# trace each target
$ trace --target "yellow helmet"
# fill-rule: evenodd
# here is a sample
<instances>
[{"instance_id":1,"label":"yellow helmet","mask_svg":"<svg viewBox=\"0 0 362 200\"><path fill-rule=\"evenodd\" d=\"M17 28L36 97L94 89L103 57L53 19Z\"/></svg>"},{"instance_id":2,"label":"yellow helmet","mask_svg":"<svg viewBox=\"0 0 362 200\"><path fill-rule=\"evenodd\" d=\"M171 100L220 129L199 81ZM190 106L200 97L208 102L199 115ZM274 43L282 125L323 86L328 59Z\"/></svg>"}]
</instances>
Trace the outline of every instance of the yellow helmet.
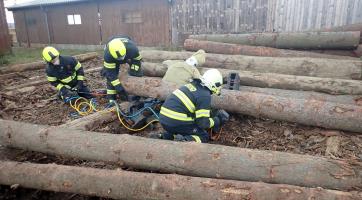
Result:
<instances>
[{"instance_id":1,"label":"yellow helmet","mask_svg":"<svg viewBox=\"0 0 362 200\"><path fill-rule=\"evenodd\" d=\"M59 51L53 47L49 46L48 46L44 48L42 52L42 56L43 58L46 62L50 62L60 55Z\"/></svg>"},{"instance_id":2,"label":"yellow helmet","mask_svg":"<svg viewBox=\"0 0 362 200\"><path fill-rule=\"evenodd\" d=\"M119 60L123 60L126 54L126 48L124 44L121 40L116 38L116 39L111 40L108 44L108 48L111 55L114 59Z\"/></svg>"}]
</instances>

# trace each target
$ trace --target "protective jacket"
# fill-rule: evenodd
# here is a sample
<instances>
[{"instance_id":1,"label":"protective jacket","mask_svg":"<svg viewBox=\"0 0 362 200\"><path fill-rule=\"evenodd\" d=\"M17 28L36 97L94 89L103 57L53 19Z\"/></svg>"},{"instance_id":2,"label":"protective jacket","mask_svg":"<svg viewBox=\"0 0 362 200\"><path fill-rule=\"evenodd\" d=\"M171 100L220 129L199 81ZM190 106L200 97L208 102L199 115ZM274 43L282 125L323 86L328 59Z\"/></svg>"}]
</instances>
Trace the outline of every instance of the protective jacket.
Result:
<instances>
[{"instance_id":1,"label":"protective jacket","mask_svg":"<svg viewBox=\"0 0 362 200\"><path fill-rule=\"evenodd\" d=\"M74 87L80 82L78 81L83 82L84 80L84 71L82 65L74 58L70 56L59 56L60 65L55 65L51 63L48 63L46 69L47 79L50 83L52 85L57 88L57 90L61 91L67 88L69 89Z\"/></svg>"},{"instance_id":2,"label":"protective jacket","mask_svg":"<svg viewBox=\"0 0 362 200\"><path fill-rule=\"evenodd\" d=\"M141 68L141 62L142 58L136 45L129 37L125 36L117 36L110 39L107 43L114 39L119 38L124 44L126 48L126 54L124 60L118 60L112 57L112 55L110 54L108 45L105 46L104 55L104 67L102 71L103 75L107 80L107 94L113 96L111 95L116 95L118 91L124 90L121 85L119 78L120 65L128 63L130 67L130 71L134 71L138 72ZM116 97L110 97L113 99Z\"/></svg>"},{"instance_id":3,"label":"protective jacket","mask_svg":"<svg viewBox=\"0 0 362 200\"><path fill-rule=\"evenodd\" d=\"M162 105L160 113L160 122L165 125L169 127L174 127L178 126L196 124L199 128L204 129L212 128L214 126L220 126L220 120L216 117L212 118L210 115L211 111L211 93L209 89L201 85L201 81L195 79L194 81L181 87L173 92L166 100L164 104Z\"/></svg>"}]
</instances>

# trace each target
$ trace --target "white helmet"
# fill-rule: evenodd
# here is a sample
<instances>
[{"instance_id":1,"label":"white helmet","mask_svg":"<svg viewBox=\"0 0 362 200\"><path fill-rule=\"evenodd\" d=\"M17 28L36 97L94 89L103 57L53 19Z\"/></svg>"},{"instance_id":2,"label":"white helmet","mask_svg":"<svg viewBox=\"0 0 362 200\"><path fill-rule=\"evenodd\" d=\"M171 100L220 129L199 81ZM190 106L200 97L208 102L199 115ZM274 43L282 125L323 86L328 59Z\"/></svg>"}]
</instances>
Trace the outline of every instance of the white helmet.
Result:
<instances>
[{"instance_id":1,"label":"white helmet","mask_svg":"<svg viewBox=\"0 0 362 200\"><path fill-rule=\"evenodd\" d=\"M209 89L213 94L220 95L223 82L223 78L221 73L216 69L210 69L205 72L201 78L202 84L203 85Z\"/></svg>"}]
</instances>

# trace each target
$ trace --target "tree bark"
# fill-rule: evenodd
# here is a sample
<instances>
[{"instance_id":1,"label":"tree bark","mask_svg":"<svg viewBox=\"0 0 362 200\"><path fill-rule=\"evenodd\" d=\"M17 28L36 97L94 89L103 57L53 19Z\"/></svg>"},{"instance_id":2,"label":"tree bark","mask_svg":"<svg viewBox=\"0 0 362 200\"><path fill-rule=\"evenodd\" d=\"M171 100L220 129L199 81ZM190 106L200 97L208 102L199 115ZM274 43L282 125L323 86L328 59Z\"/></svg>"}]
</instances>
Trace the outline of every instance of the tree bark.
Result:
<instances>
[{"instance_id":1,"label":"tree bark","mask_svg":"<svg viewBox=\"0 0 362 200\"><path fill-rule=\"evenodd\" d=\"M222 96L213 98L212 106L216 108L221 108L230 112L244 114L259 117L263 117L307 125L355 132L362 133L362 107L360 106L332 102L306 98L299 98L287 97L250 92L244 92L228 90L224 90ZM161 99L165 99L173 91L178 88L177 85L164 82L158 78L144 78L128 77L128 79L122 81L127 92L141 96L153 97Z\"/></svg>"},{"instance_id":2,"label":"tree bark","mask_svg":"<svg viewBox=\"0 0 362 200\"><path fill-rule=\"evenodd\" d=\"M45 64L43 61L40 61L36 62L23 64L19 64L6 67L0 69L0 74L10 73L15 72L20 72L32 70L37 70L45 68ZM84 61L95 58L98 54L96 52L92 52L90 53L82 54L74 56L77 60L81 62Z\"/></svg>"},{"instance_id":3,"label":"tree bark","mask_svg":"<svg viewBox=\"0 0 362 200\"><path fill-rule=\"evenodd\" d=\"M348 50L313 50L312 52L323 54L335 55L342 56L358 57L359 59L362 55L362 44L358 45L357 49L353 50L354 51Z\"/></svg>"},{"instance_id":4,"label":"tree bark","mask_svg":"<svg viewBox=\"0 0 362 200\"><path fill-rule=\"evenodd\" d=\"M362 61L356 60L342 60L328 59L306 58L290 58L268 57L258 57L235 55L209 54L208 53L206 57L206 63L202 66L210 68L221 68L245 71L249 71L267 73L273 73L294 75L301 76L324 77L328 78L351 79L362 80ZM184 60L193 55L193 52L174 52L168 51L149 50L145 51L142 51L141 54L144 60L150 62L162 62L166 60Z\"/></svg>"},{"instance_id":5,"label":"tree bark","mask_svg":"<svg viewBox=\"0 0 362 200\"><path fill-rule=\"evenodd\" d=\"M362 23L358 23L354 24L350 24L336 27L326 28L325 28L319 31L328 32L337 32L354 31L358 31L362 33L362 27ZM360 36L360 42L362 45L362 34Z\"/></svg>"},{"instance_id":6,"label":"tree bark","mask_svg":"<svg viewBox=\"0 0 362 200\"><path fill-rule=\"evenodd\" d=\"M308 188L286 185L279 185L215 179L183 176L178 175L147 173L131 172L118 169L114 170L88 168L49 164L36 164L5 161L0 161L0 183L7 185L18 184L23 187L59 192L66 192L118 199L140 200L147 199L171 199L178 200L191 199L208 200L212 199L227 200L238 200L242 199L257 200L275 200L279 199L302 200L309 199L328 200L332 199L341 200L349 200L356 199L362 195L355 192L343 192L331 190Z\"/></svg>"},{"instance_id":7,"label":"tree bark","mask_svg":"<svg viewBox=\"0 0 362 200\"><path fill-rule=\"evenodd\" d=\"M358 46L360 39L360 31L350 32L298 32L290 33L292 32L278 33L261 33L239 34L215 34L193 35L188 36L191 39L204 40L218 42L238 44L269 47L285 49L350 49L354 49Z\"/></svg>"},{"instance_id":8,"label":"tree bark","mask_svg":"<svg viewBox=\"0 0 362 200\"><path fill-rule=\"evenodd\" d=\"M237 44L232 44L217 42L207 41L203 41L192 39L186 39L184 43L184 49L190 51L196 51L202 49L209 53L236 55L260 56L269 57L307 57L318 58L341 59L356 59L355 57L341 56L332 55L316 53L308 51L300 51L280 49L268 47L256 46L243 45Z\"/></svg>"},{"instance_id":9,"label":"tree bark","mask_svg":"<svg viewBox=\"0 0 362 200\"><path fill-rule=\"evenodd\" d=\"M298 76L281 74L269 73L261 73L255 72L234 70L222 69L218 69L222 74L225 81L227 78L229 73L238 73L240 78L240 84L246 86L263 87L283 89L296 90L313 91L326 93L331 94L337 94L362 95L362 85L361 81L355 80L337 79L329 78L325 78L302 76ZM154 77L163 77L167 70L168 66L172 65L175 61L166 61L162 64L156 63L143 63L143 67L144 75ZM198 68L201 74L211 68Z\"/></svg>"},{"instance_id":10,"label":"tree bark","mask_svg":"<svg viewBox=\"0 0 362 200\"><path fill-rule=\"evenodd\" d=\"M270 183L278 183L311 187L320 187L333 189L348 190L362 187L362 166L341 160L332 160L327 158L278 152L270 151L263 151L209 144L185 143L145 138L123 134L119 135L92 132L30 124L12 121L0 120L0 140L5 146L22 149L89 160L112 162L137 169L156 171L202 177L250 181L254 182L259 181Z\"/></svg>"}]
</instances>

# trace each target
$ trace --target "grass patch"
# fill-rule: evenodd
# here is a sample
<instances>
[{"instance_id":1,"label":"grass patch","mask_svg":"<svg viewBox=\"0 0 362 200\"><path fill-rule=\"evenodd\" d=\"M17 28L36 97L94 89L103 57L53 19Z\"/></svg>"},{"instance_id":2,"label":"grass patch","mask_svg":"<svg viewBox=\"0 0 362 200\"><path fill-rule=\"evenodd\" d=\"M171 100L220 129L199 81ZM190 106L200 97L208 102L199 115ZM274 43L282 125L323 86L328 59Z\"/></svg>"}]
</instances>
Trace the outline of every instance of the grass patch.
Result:
<instances>
[{"instance_id":1,"label":"grass patch","mask_svg":"<svg viewBox=\"0 0 362 200\"><path fill-rule=\"evenodd\" d=\"M27 63L31 62L40 61L42 60L41 56L41 52L43 48L28 48L16 47L12 49L12 54L10 54L4 55L0 57L0 66L12 65L17 64ZM85 53L90 51L85 50L67 49L66 49L63 49L59 50L62 55L75 55Z\"/></svg>"}]
</instances>

